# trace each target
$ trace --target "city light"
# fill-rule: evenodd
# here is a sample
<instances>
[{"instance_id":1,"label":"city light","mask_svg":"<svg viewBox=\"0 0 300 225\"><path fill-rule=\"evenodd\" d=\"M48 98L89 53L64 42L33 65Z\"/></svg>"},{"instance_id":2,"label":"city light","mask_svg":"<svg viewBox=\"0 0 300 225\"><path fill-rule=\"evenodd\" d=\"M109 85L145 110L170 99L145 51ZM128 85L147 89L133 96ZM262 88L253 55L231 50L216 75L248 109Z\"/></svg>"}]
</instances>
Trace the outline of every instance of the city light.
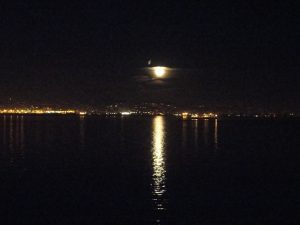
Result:
<instances>
[{"instance_id":1,"label":"city light","mask_svg":"<svg viewBox=\"0 0 300 225\"><path fill-rule=\"evenodd\" d=\"M182 118L185 119L187 119L189 114L188 112L183 112L182 114Z\"/></svg>"},{"instance_id":2,"label":"city light","mask_svg":"<svg viewBox=\"0 0 300 225\"><path fill-rule=\"evenodd\" d=\"M123 116L130 115L132 113L128 111L129 112L125 111L123 112L121 112L122 117Z\"/></svg>"},{"instance_id":3,"label":"city light","mask_svg":"<svg viewBox=\"0 0 300 225\"><path fill-rule=\"evenodd\" d=\"M47 108L45 109L36 109L26 108L23 108L19 109L0 109L0 114L77 114L76 110L71 109L63 110L55 110Z\"/></svg>"},{"instance_id":4,"label":"city light","mask_svg":"<svg viewBox=\"0 0 300 225\"><path fill-rule=\"evenodd\" d=\"M195 119L199 118L199 116L196 112L195 114L191 114L191 118Z\"/></svg>"},{"instance_id":5,"label":"city light","mask_svg":"<svg viewBox=\"0 0 300 225\"><path fill-rule=\"evenodd\" d=\"M203 113L202 117L205 118L216 118L219 116L217 114L211 113Z\"/></svg>"},{"instance_id":6,"label":"city light","mask_svg":"<svg viewBox=\"0 0 300 225\"><path fill-rule=\"evenodd\" d=\"M204 118L206 119L211 118L216 118L219 116L216 114L211 112L209 113L198 114L198 113L183 112L182 114L181 112L181 116L183 119L187 119L189 118L193 119Z\"/></svg>"}]
</instances>

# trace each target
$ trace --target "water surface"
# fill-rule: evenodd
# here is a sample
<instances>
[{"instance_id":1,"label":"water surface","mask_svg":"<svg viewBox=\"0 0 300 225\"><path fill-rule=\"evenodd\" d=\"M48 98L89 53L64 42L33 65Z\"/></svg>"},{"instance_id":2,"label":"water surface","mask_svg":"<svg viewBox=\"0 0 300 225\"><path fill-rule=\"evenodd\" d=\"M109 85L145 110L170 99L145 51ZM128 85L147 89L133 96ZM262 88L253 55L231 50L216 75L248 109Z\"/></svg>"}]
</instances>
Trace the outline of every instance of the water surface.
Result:
<instances>
[{"instance_id":1,"label":"water surface","mask_svg":"<svg viewBox=\"0 0 300 225\"><path fill-rule=\"evenodd\" d=\"M1 214L11 222L6 224L20 223L31 224L191 224L297 224L299 203L299 139L297 135L299 120L181 120L176 118L159 116L146 118L132 117L114 118L67 116L7 116L0 116L0 180Z\"/></svg>"}]
</instances>

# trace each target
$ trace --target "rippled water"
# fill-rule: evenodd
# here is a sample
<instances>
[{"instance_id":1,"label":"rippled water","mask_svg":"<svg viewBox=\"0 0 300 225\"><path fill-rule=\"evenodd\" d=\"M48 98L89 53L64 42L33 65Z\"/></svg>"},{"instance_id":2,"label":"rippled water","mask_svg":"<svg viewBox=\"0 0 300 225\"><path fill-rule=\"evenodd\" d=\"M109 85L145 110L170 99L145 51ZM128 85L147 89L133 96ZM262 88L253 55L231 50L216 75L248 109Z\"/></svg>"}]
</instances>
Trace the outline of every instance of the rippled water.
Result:
<instances>
[{"instance_id":1,"label":"rippled water","mask_svg":"<svg viewBox=\"0 0 300 225\"><path fill-rule=\"evenodd\" d=\"M299 200L299 139L297 135L300 121L294 120L184 120L160 116L145 118L132 117L114 118L66 116L7 116L0 116L0 184L1 214L10 222L6 224L22 223L29 224L190 224L297 224Z\"/></svg>"}]
</instances>

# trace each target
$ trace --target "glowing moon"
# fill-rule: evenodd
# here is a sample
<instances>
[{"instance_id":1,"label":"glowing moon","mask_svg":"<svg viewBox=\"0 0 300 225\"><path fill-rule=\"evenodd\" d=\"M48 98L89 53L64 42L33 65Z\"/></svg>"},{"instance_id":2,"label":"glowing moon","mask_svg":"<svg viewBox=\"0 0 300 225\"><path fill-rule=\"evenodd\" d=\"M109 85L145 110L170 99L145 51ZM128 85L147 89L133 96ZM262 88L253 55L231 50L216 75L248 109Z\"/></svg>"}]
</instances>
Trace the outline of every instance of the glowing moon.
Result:
<instances>
[{"instance_id":1,"label":"glowing moon","mask_svg":"<svg viewBox=\"0 0 300 225\"><path fill-rule=\"evenodd\" d=\"M159 78L163 77L166 73L166 68L164 67L158 66L153 68L154 72L154 75Z\"/></svg>"}]
</instances>

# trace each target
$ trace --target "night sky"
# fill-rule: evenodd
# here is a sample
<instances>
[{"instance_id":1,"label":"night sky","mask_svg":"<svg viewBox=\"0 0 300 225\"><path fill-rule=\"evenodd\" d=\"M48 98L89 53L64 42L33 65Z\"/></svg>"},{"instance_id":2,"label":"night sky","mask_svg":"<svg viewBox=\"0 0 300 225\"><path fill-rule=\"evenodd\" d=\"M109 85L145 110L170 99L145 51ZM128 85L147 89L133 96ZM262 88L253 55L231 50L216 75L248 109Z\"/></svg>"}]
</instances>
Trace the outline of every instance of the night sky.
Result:
<instances>
[{"instance_id":1,"label":"night sky","mask_svg":"<svg viewBox=\"0 0 300 225\"><path fill-rule=\"evenodd\" d=\"M270 110L299 110L299 39L300 33L299 4L288 1L273 1L267 4L262 1L241 1L234 3L227 1L186 1L182 4L178 1L161 1L160 3L139 1L88 1L80 3L59 1L51 1L44 3L37 1L18 1L7 6L1 3L0 38L0 104L5 104L9 101L30 104L97 105L115 102L137 102L149 101L179 104L197 104L262 108ZM163 65L174 68L170 78L159 82L144 78L149 75L145 68L149 59L156 65Z\"/></svg>"}]
</instances>

